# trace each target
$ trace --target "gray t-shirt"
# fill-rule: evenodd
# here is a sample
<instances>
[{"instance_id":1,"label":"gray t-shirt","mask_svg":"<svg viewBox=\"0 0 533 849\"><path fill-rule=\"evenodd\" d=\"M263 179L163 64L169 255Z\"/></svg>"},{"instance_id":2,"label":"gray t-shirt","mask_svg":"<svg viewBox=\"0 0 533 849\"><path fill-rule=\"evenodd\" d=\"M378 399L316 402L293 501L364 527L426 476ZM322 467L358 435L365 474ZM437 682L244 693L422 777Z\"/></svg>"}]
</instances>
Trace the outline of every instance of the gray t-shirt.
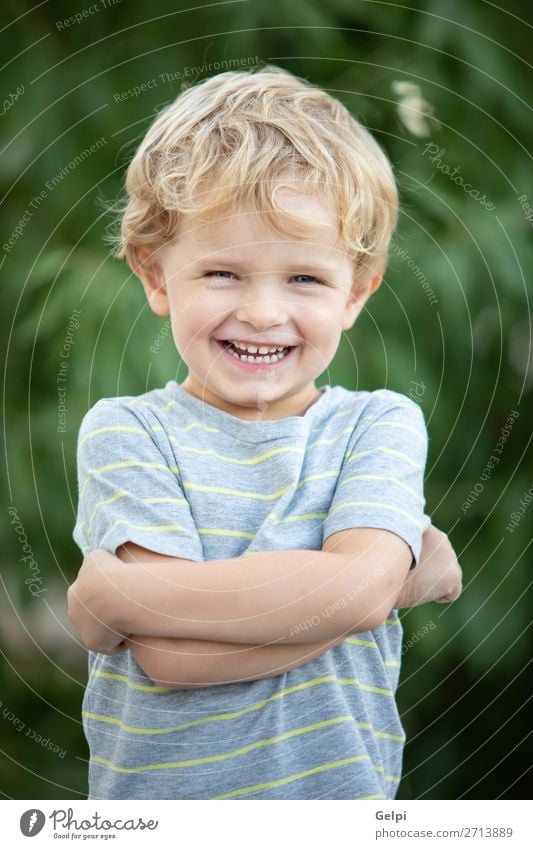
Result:
<instances>
[{"instance_id":1,"label":"gray t-shirt","mask_svg":"<svg viewBox=\"0 0 533 849\"><path fill-rule=\"evenodd\" d=\"M85 414L78 439L79 506L74 538L84 554L97 547L113 553L127 540L159 553L200 562L243 557L266 551L322 549L324 540L337 531L355 527L383 528L405 539L418 563L422 534L431 521L424 513L423 481L428 438L420 406L405 396L386 389L370 392L327 386L305 414L272 421L246 421L203 402L172 381L140 396L102 399ZM405 736L395 701L400 668L402 628L395 609L384 624L372 631L352 635L317 658L289 672L254 681L181 690L158 687L143 672L130 650L111 656L89 652L89 677L82 705L84 730L90 748L89 799L393 799L400 780ZM311 631L314 623L294 623Z\"/></svg>"}]
</instances>

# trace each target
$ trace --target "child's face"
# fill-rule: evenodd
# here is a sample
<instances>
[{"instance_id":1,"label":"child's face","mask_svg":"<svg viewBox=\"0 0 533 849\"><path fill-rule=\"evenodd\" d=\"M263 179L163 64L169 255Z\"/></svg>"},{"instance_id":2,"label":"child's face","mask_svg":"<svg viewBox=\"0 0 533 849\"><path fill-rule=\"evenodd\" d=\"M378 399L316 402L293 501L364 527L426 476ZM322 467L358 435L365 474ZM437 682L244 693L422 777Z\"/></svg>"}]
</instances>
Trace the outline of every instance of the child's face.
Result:
<instances>
[{"instance_id":1,"label":"child's face","mask_svg":"<svg viewBox=\"0 0 533 849\"><path fill-rule=\"evenodd\" d=\"M277 202L313 223L320 219L328 226L303 231L301 236L283 234L272 229L261 215L238 207L226 218L204 222L183 222L179 236L150 260L150 248L137 249L138 257L148 263L135 269L142 281L154 313L170 316L175 344L190 372L182 385L191 394L224 411L244 419L267 420L302 415L319 395L314 380L329 366L338 347L342 331L351 327L371 292L380 284L380 275L352 292L353 263L337 242L336 214L315 196L310 197L288 188L277 190ZM290 348L275 362L239 360L224 343L231 342Z\"/></svg>"}]
</instances>

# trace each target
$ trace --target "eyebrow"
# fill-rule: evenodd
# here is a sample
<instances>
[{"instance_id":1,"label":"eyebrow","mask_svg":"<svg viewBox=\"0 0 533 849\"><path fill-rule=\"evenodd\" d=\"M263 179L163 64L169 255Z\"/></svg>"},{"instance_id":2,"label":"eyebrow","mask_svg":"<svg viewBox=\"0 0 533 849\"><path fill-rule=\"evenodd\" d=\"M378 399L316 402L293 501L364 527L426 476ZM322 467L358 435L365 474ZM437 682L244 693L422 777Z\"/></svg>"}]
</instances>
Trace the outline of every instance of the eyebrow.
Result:
<instances>
[{"instance_id":1,"label":"eyebrow","mask_svg":"<svg viewBox=\"0 0 533 849\"><path fill-rule=\"evenodd\" d=\"M290 270L297 270L306 267L310 269L316 270L326 274L332 274L339 270L337 265L336 265L317 260L309 259L303 259L300 261L289 263ZM211 254L203 258L197 260L198 263L213 265L219 263L231 265L238 267L244 267L245 263L237 257L232 257L225 254Z\"/></svg>"}]
</instances>

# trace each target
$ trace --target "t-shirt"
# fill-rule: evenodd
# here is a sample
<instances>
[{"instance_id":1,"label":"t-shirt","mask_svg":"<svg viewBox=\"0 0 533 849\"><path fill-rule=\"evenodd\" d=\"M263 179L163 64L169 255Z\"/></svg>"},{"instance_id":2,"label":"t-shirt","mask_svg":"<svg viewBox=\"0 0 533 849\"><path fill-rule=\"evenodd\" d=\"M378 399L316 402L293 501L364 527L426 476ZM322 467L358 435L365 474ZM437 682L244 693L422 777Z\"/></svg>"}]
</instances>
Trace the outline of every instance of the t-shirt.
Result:
<instances>
[{"instance_id":1,"label":"t-shirt","mask_svg":"<svg viewBox=\"0 0 533 849\"><path fill-rule=\"evenodd\" d=\"M99 547L113 553L127 541L162 554L201 562L241 557L243 561L263 551L320 550L330 534L356 527L383 528L400 536L411 548L415 563L420 557L422 534L431 521L424 513L423 479L427 452L427 433L421 408L406 396L390 390L358 391L326 385L304 415L265 421L246 421L201 401L174 381L135 397L106 398L96 403L83 418L78 441L79 508L73 537L84 554ZM396 609L373 631L355 633L316 658L290 671L264 679L190 689L163 688L145 675L130 649L112 656L89 652L89 677L82 704L83 725L89 748L89 799L394 799L400 779L405 736L395 701L400 669L402 629ZM312 621L294 625L312 628Z\"/></svg>"}]
</instances>

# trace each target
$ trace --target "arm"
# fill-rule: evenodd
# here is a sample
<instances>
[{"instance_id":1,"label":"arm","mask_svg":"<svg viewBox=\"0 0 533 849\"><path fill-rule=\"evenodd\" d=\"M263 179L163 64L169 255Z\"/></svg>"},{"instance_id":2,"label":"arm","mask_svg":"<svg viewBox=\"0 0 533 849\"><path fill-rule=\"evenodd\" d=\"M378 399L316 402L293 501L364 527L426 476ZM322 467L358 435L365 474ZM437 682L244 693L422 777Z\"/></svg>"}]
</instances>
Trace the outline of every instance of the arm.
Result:
<instances>
[{"instance_id":1,"label":"arm","mask_svg":"<svg viewBox=\"0 0 533 849\"><path fill-rule=\"evenodd\" d=\"M383 621L393 607L411 562L411 550L397 535L378 529L358 528L332 535L325 543L337 550L267 552L246 560L243 569L243 558L206 562L200 565L179 558L160 557L157 561L151 551L146 563L131 562L126 570L118 558L104 551L91 552L85 559L77 579L70 589L71 615L76 625L89 615L120 634L150 634L154 636L260 644L275 642L302 643L326 641L360 631L371 630ZM350 541L342 551L338 540L342 538Z\"/></svg>"},{"instance_id":2,"label":"arm","mask_svg":"<svg viewBox=\"0 0 533 849\"><path fill-rule=\"evenodd\" d=\"M276 676L307 663L343 641L344 637L322 642L301 644L254 645L143 636L125 640L127 647L131 649L137 662L144 672L159 685L172 689L187 689L262 679Z\"/></svg>"},{"instance_id":3,"label":"arm","mask_svg":"<svg viewBox=\"0 0 533 849\"><path fill-rule=\"evenodd\" d=\"M257 645L146 636L136 636L124 641L124 647L130 648L145 674L161 686L179 689L195 688L272 677L305 664L344 640L344 636L332 640L314 643L298 644ZM130 543L117 549L117 556L124 562L166 562L168 558Z\"/></svg>"},{"instance_id":4,"label":"arm","mask_svg":"<svg viewBox=\"0 0 533 849\"><path fill-rule=\"evenodd\" d=\"M121 643L122 648L129 647L146 674L164 686L184 688L228 683L241 680L254 680L279 674L306 663L343 641L344 636L322 642L297 644L255 645L174 639L148 636L139 636ZM446 535L431 525L424 534L420 562L417 568L409 572L394 606L399 607L415 606L430 601L446 602L454 600L461 592L461 570L454 551ZM169 559L131 544L118 548L117 555L125 562L158 561L164 563ZM117 635L110 632L116 645ZM110 653L122 650L114 648Z\"/></svg>"},{"instance_id":5,"label":"arm","mask_svg":"<svg viewBox=\"0 0 533 849\"><path fill-rule=\"evenodd\" d=\"M137 637L127 642L145 673L163 686L182 688L207 686L270 677L298 667L314 659L344 640L344 635L335 640L303 644L252 645L144 637ZM462 587L462 572L455 553L446 534L431 525L424 533L420 561L417 567L408 573L394 607L399 608L413 607L428 602L447 603L453 601L460 595ZM135 550L134 557L138 559L148 554L136 546L127 546L116 552L123 559L131 559L130 548Z\"/></svg>"},{"instance_id":6,"label":"arm","mask_svg":"<svg viewBox=\"0 0 533 849\"><path fill-rule=\"evenodd\" d=\"M304 644L252 645L145 637L137 637L127 642L145 673L163 686L183 688L215 685L274 676L298 667L310 661L344 640L344 636L331 641ZM409 572L394 606L398 608L416 606L431 601L446 603L455 600L461 592L461 569L447 535L431 525L424 534L420 562L417 568ZM127 546L116 552L123 559L143 559L148 553L136 546Z\"/></svg>"}]
</instances>

